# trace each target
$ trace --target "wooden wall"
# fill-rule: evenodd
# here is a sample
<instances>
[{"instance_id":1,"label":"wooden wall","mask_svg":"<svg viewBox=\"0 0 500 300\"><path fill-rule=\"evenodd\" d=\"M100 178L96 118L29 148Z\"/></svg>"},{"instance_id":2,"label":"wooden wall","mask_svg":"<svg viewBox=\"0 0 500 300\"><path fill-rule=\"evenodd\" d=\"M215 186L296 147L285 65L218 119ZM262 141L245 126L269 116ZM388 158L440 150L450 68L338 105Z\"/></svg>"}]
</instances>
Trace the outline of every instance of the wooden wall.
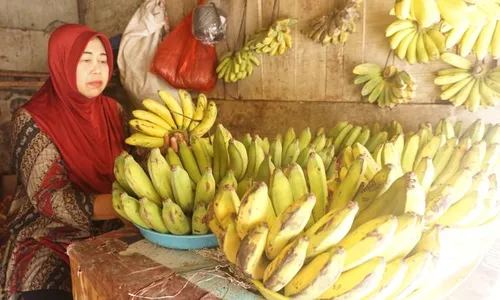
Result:
<instances>
[{"instance_id":1,"label":"wooden wall","mask_svg":"<svg viewBox=\"0 0 500 300\"><path fill-rule=\"evenodd\" d=\"M252 76L239 82L227 84L220 81L209 97L220 100L220 120L237 132L259 131L266 135L272 135L291 126L299 128L306 126L316 127L330 126L340 119L345 119L358 122L385 121L395 119L412 129L420 122L427 121L435 122L444 116L463 120L467 123L479 116L489 121L495 121L500 109L491 109L474 114L470 114L461 108L455 109L446 102L439 100L440 89L432 83L436 71L447 66L439 61L426 64L411 65L396 58L395 65L408 71L414 76L418 84L417 96L410 105L406 105L390 110L367 104L360 94L361 87L353 84L354 76L351 71L356 65L365 62L371 62L384 65L390 50L384 29L396 18L388 14L394 3L392 0L365 1L361 9L361 17L357 22L358 31L350 37L346 44L324 47L308 39L302 32L306 31L311 20L332 11L339 0L277 0L279 8L278 17L296 17L299 23L293 28L294 47L284 55L272 57L266 56L261 57L262 65ZM250 34L262 27L266 27L270 24L274 0L247 0L246 21L246 33ZM214 0L218 5L229 14L229 22L227 39L232 51L243 15L244 0ZM191 10L198 0L185 0L183 1L167 1L167 12L173 27ZM216 46L219 57L228 50L226 43L221 43Z\"/></svg>"}]
</instances>

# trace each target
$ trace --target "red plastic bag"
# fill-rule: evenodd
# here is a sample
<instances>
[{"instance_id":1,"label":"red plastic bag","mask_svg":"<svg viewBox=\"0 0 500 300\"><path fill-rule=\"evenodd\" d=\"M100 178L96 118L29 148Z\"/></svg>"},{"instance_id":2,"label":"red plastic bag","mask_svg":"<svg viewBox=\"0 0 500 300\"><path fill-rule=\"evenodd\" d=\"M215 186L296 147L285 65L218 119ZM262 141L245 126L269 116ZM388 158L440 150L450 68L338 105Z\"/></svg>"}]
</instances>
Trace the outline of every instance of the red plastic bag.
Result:
<instances>
[{"instance_id":1,"label":"red plastic bag","mask_svg":"<svg viewBox=\"0 0 500 300\"><path fill-rule=\"evenodd\" d=\"M216 70L216 55L215 48L210 45L206 45L195 39L192 34L192 20L193 10L172 31L162 42L157 51L153 60L151 71L165 79L171 86L180 89L195 90L206 93L211 91L215 87L217 79ZM198 5L202 4L205 0L200 0Z\"/></svg>"}]
</instances>

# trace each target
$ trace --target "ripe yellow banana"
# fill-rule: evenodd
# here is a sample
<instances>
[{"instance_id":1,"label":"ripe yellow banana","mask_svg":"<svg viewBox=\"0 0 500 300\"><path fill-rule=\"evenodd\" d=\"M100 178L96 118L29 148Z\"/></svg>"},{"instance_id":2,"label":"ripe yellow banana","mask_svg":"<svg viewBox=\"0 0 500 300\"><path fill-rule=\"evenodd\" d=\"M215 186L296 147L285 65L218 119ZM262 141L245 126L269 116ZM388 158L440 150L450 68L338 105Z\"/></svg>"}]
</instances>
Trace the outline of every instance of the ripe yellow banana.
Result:
<instances>
[{"instance_id":1,"label":"ripe yellow banana","mask_svg":"<svg viewBox=\"0 0 500 300\"><path fill-rule=\"evenodd\" d=\"M159 96L166 105L172 114L174 119L177 126L177 128L183 128L183 113L181 105L171 93L167 91L159 90L158 93Z\"/></svg>"},{"instance_id":2,"label":"ripe yellow banana","mask_svg":"<svg viewBox=\"0 0 500 300\"><path fill-rule=\"evenodd\" d=\"M319 255L305 265L285 287L284 292L285 295L294 299L303 300L315 299L323 294L339 277L342 271L345 256L345 252L344 248L334 247L332 249Z\"/></svg>"},{"instance_id":3,"label":"ripe yellow banana","mask_svg":"<svg viewBox=\"0 0 500 300\"><path fill-rule=\"evenodd\" d=\"M197 235L201 235L209 233L209 229L205 221L207 217L207 210L206 206L204 202L199 202L197 206L195 206L195 207L192 218L192 234Z\"/></svg>"},{"instance_id":4,"label":"ripe yellow banana","mask_svg":"<svg viewBox=\"0 0 500 300\"><path fill-rule=\"evenodd\" d=\"M175 129L178 128L177 125L174 120L171 113L167 107L156 101L152 99L144 99L142 102L143 106L152 113L153 113L159 116L173 128Z\"/></svg>"},{"instance_id":5,"label":"ripe yellow banana","mask_svg":"<svg viewBox=\"0 0 500 300\"><path fill-rule=\"evenodd\" d=\"M264 254L267 236L268 236L269 228L266 222L264 222L255 224L253 228L251 228L242 240L236 256L236 265L248 276L253 279L260 280L264 277L264 273L268 263L268 261ZM237 220L237 227L239 223Z\"/></svg>"},{"instance_id":6,"label":"ripe yellow banana","mask_svg":"<svg viewBox=\"0 0 500 300\"><path fill-rule=\"evenodd\" d=\"M152 148L163 147L164 145L164 138L162 137L155 137L141 133L133 133L133 134L125 139L125 143L129 145L147 148Z\"/></svg>"},{"instance_id":7,"label":"ripe yellow banana","mask_svg":"<svg viewBox=\"0 0 500 300\"><path fill-rule=\"evenodd\" d=\"M324 293L318 299L341 299L345 300L350 299L361 299L376 290L376 289L382 280L387 262L381 257L375 257L356 267L341 274L335 283Z\"/></svg>"},{"instance_id":8,"label":"ripe yellow banana","mask_svg":"<svg viewBox=\"0 0 500 300\"><path fill-rule=\"evenodd\" d=\"M134 129L139 132L150 136L162 138L168 133L168 129L165 128L145 120L139 119L133 119L129 121L129 125Z\"/></svg>"},{"instance_id":9,"label":"ripe yellow banana","mask_svg":"<svg viewBox=\"0 0 500 300\"><path fill-rule=\"evenodd\" d=\"M385 270L382 279L376 289L362 300L381 300L388 299L388 296L396 291L402 283L405 275L408 269L407 263L402 259L397 259L391 262L387 262Z\"/></svg>"},{"instance_id":10,"label":"ripe yellow banana","mask_svg":"<svg viewBox=\"0 0 500 300\"><path fill-rule=\"evenodd\" d=\"M425 251L421 251L405 259L408 266L407 272L405 274L403 281L397 290L388 297L390 299L404 299L410 294L421 286L434 269L434 265L433 256L430 252Z\"/></svg>"},{"instance_id":11,"label":"ripe yellow banana","mask_svg":"<svg viewBox=\"0 0 500 300\"><path fill-rule=\"evenodd\" d=\"M378 254L386 259L387 262L391 262L395 260L404 258L408 255L419 241L421 237L424 226L423 218L413 212L409 212L397 217L397 221L398 225L395 233L388 246L384 248L382 252Z\"/></svg>"},{"instance_id":12,"label":"ripe yellow banana","mask_svg":"<svg viewBox=\"0 0 500 300\"><path fill-rule=\"evenodd\" d=\"M115 159L113 171L116 179L120 185L129 195L134 196L136 196L135 195L125 179L124 168L124 158L130 154L126 151L122 151Z\"/></svg>"},{"instance_id":13,"label":"ripe yellow banana","mask_svg":"<svg viewBox=\"0 0 500 300\"><path fill-rule=\"evenodd\" d=\"M236 214L237 210L234 203L239 203L239 198L237 195L234 187L230 185L223 185L225 186L220 186L217 192L213 201L214 209L215 216L220 223L222 224L225 218L232 214Z\"/></svg>"},{"instance_id":14,"label":"ripe yellow banana","mask_svg":"<svg viewBox=\"0 0 500 300\"><path fill-rule=\"evenodd\" d=\"M143 120L149 122L166 129L169 130L173 129L166 121L154 113L148 111L142 110L134 110L133 109L132 114L135 118Z\"/></svg>"},{"instance_id":15,"label":"ripe yellow banana","mask_svg":"<svg viewBox=\"0 0 500 300\"><path fill-rule=\"evenodd\" d=\"M226 257L231 263L236 264L236 260L237 254L241 244L241 240L238 235L236 229L236 215L232 215L225 219L223 227L225 228L224 232L221 239L224 242L220 246Z\"/></svg>"},{"instance_id":16,"label":"ripe yellow banana","mask_svg":"<svg viewBox=\"0 0 500 300\"><path fill-rule=\"evenodd\" d=\"M293 199L292 190L289 182L287 178L282 171L278 168L276 168L273 173L270 180L270 188L269 186L270 195L273 205L275 213L278 215L283 211L291 204L293 203Z\"/></svg>"},{"instance_id":17,"label":"ripe yellow banana","mask_svg":"<svg viewBox=\"0 0 500 300\"><path fill-rule=\"evenodd\" d=\"M200 202L204 202L207 206L213 200L215 196L216 186L215 180L213 176L211 168L207 168L203 174L200 180L197 184L196 189L194 201L194 207L198 206Z\"/></svg>"},{"instance_id":18,"label":"ripe yellow banana","mask_svg":"<svg viewBox=\"0 0 500 300\"><path fill-rule=\"evenodd\" d=\"M251 188L242 198L240 207L237 218L237 232L241 239L245 237L250 229L251 229L258 223L267 221L268 215L268 207L269 203L268 196L268 188L263 182L256 182Z\"/></svg>"},{"instance_id":19,"label":"ripe yellow banana","mask_svg":"<svg viewBox=\"0 0 500 300\"><path fill-rule=\"evenodd\" d=\"M209 101L208 106L204 114L203 118L199 124L190 131L191 135L193 135L201 137L207 133L213 126L216 120L217 114L217 107L215 102L213 101Z\"/></svg>"},{"instance_id":20,"label":"ripe yellow banana","mask_svg":"<svg viewBox=\"0 0 500 300\"><path fill-rule=\"evenodd\" d=\"M122 193L126 193L124 189L118 182L119 181L114 181L112 185L112 201L113 207L118 214L122 217L128 220L129 220L129 218L126 214L123 208L123 206L121 202L120 196Z\"/></svg>"},{"instance_id":21,"label":"ripe yellow banana","mask_svg":"<svg viewBox=\"0 0 500 300\"><path fill-rule=\"evenodd\" d=\"M190 93L185 90L179 88L178 93L182 110L183 119L181 128L185 130L187 130L188 129L193 118L194 110L194 105Z\"/></svg>"},{"instance_id":22,"label":"ripe yellow banana","mask_svg":"<svg viewBox=\"0 0 500 300\"><path fill-rule=\"evenodd\" d=\"M328 191L326 181L326 175L324 166L323 162L319 156L313 151L309 156L307 167L308 180L311 194L312 192L316 197L316 203L313 212L313 216L315 220L319 220L325 213L327 203L328 195Z\"/></svg>"},{"instance_id":23,"label":"ripe yellow banana","mask_svg":"<svg viewBox=\"0 0 500 300\"><path fill-rule=\"evenodd\" d=\"M416 167L415 172L417 176L418 181L422 187L426 195L429 190L431 186L435 176L435 168L433 164L433 161L428 157L424 157L420 162L418 166Z\"/></svg>"},{"instance_id":24,"label":"ripe yellow banana","mask_svg":"<svg viewBox=\"0 0 500 300\"><path fill-rule=\"evenodd\" d=\"M200 180L201 176L197 162L195 156L193 152L184 140L179 143L179 150L178 152L184 168L188 173L190 178L194 181L195 184Z\"/></svg>"},{"instance_id":25,"label":"ripe yellow banana","mask_svg":"<svg viewBox=\"0 0 500 300\"><path fill-rule=\"evenodd\" d=\"M336 191L334 191L333 198L329 206L328 211L341 208L346 206L353 199L357 192L365 175L367 166L366 159L365 160L366 155L362 154L355 159L353 163L349 169L345 179L341 181L340 185Z\"/></svg>"},{"instance_id":26,"label":"ripe yellow banana","mask_svg":"<svg viewBox=\"0 0 500 300\"><path fill-rule=\"evenodd\" d=\"M129 196L125 193L121 193L123 194L120 194L120 199L123 206L123 209L129 220L130 220L135 224L144 228L149 229L151 228L150 225L145 222L142 218L140 214L140 206L139 201L134 198Z\"/></svg>"},{"instance_id":27,"label":"ripe yellow banana","mask_svg":"<svg viewBox=\"0 0 500 300\"><path fill-rule=\"evenodd\" d=\"M196 108L193 114L191 122L188 129L191 131L201 122L205 113L206 108L207 110L208 101L206 97L203 93L200 93L197 98L197 101Z\"/></svg>"}]
</instances>

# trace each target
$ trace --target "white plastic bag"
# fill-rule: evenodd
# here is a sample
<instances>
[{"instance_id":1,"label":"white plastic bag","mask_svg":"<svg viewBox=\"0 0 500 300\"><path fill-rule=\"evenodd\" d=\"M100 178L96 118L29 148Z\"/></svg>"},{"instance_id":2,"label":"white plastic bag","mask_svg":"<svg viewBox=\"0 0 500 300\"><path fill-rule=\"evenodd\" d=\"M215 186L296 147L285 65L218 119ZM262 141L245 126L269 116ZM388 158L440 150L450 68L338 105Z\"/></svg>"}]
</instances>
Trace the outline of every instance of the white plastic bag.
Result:
<instances>
[{"instance_id":1,"label":"white plastic bag","mask_svg":"<svg viewBox=\"0 0 500 300\"><path fill-rule=\"evenodd\" d=\"M143 109L142 100L146 98L152 98L162 103L157 94L158 89L170 91L178 99L178 91L160 77L150 72L149 70L156 51L163 38L162 31L164 28L168 32L167 26L164 0L145 0L143 4L139 7L129 22L122 36L119 49L117 61L120 72L120 77L121 83L129 97L132 99L134 107Z\"/></svg>"}]
</instances>

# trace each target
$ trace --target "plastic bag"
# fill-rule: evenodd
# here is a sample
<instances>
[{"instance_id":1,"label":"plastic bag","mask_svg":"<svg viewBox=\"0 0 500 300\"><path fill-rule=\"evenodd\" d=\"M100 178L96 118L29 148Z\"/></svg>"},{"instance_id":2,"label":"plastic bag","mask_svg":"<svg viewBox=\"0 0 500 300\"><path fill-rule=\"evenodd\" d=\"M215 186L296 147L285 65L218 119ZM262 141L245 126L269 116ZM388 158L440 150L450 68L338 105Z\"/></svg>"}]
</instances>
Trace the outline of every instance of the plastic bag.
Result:
<instances>
[{"instance_id":1,"label":"plastic bag","mask_svg":"<svg viewBox=\"0 0 500 300\"><path fill-rule=\"evenodd\" d=\"M215 86L217 79L215 70L217 57L214 46L206 45L195 39L192 33L192 10L181 22L163 41L157 51L152 64L151 71L164 78L170 84L174 87L179 89L194 90L206 93L210 92ZM198 5L202 4L204 0L200 0Z\"/></svg>"},{"instance_id":2,"label":"plastic bag","mask_svg":"<svg viewBox=\"0 0 500 300\"><path fill-rule=\"evenodd\" d=\"M120 72L120 77L121 83L129 97L133 100L134 107L138 108L142 108L142 100L146 98L151 98L163 103L157 96L157 91L161 89L169 91L177 97L177 90L172 87L160 77L149 71L152 62L157 49L162 40L162 31L168 31L164 1L152 0L146 0L137 10L131 19L122 36L119 49L117 62Z\"/></svg>"},{"instance_id":3,"label":"plastic bag","mask_svg":"<svg viewBox=\"0 0 500 300\"><path fill-rule=\"evenodd\" d=\"M226 23L227 17L226 13L222 10L216 7L215 3L211 3L208 5L197 6L194 10L193 14L192 31L194 37L198 40L205 44L212 45L224 40L226 31Z\"/></svg>"}]
</instances>

